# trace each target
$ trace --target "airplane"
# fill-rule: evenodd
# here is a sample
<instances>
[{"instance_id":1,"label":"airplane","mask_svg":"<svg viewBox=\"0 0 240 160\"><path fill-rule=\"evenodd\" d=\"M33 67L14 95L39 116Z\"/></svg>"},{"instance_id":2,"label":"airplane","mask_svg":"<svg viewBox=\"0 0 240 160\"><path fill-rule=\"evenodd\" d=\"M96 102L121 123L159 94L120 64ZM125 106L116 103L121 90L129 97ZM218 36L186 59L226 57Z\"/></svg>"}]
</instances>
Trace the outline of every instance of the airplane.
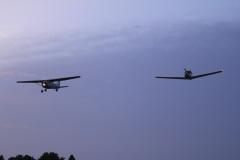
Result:
<instances>
[{"instance_id":1,"label":"airplane","mask_svg":"<svg viewBox=\"0 0 240 160\"><path fill-rule=\"evenodd\" d=\"M191 70L184 69L185 73L184 77L162 77L156 76L155 78L167 79L171 79L186 80L192 80L194 79L203 77L216 74L223 72L223 70L221 70L213 72L202 74L197 75L193 76L193 74Z\"/></svg>"},{"instance_id":2,"label":"airplane","mask_svg":"<svg viewBox=\"0 0 240 160\"><path fill-rule=\"evenodd\" d=\"M56 93L59 89L69 87L67 86L61 86L60 83L62 81L70 80L73 79L80 78L80 76L72 76L74 77L69 77L59 78L53 79L39 80L23 81L17 81L17 83L31 83L40 84L43 89L42 88L41 93L46 92L47 92L48 89L52 89L56 90Z\"/></svg>"}]
</instances>

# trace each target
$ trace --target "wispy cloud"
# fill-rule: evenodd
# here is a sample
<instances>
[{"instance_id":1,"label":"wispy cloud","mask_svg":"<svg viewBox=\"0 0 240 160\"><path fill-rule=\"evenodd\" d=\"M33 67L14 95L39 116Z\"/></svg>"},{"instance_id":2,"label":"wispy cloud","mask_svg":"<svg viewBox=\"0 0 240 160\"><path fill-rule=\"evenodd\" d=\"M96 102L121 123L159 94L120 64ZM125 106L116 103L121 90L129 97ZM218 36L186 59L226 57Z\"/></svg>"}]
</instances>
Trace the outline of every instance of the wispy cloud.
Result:
<instances>
[{"instance_id":1,"label":"wispy cloud","mask_svg":"<svg viewBox=\"0 0 240 160\"><path fill-rule=\"evenodd\" d=\"M0 58L1 74L16 74L19 64L28 64L32 65L36 62L51 66L52 65L44 62L49 62L62 61L67 59L75 61L81 58L90 57L96 55L101 56L105 56L108 54L128 54L137 55L138 53L143 51L152 53L144 53L145 55L154 54L158 55L175 53L175 50L181 49L181 53L186 54L197 54L197 48L206 49L217 49L212 46L220 47L219 43L223 45L227 42L235 43L239 42L239 24L233 23L218 23L214 24L188 23L184 24L170 24L163 25L159 24L144 26L136 26L115 30L111 30L100 33L85 34L78 32L74 32L54 34L50 34L28 37L20 37L13 39L7 39L2 43L0 45Z\"/></svg>"}]
</instances>

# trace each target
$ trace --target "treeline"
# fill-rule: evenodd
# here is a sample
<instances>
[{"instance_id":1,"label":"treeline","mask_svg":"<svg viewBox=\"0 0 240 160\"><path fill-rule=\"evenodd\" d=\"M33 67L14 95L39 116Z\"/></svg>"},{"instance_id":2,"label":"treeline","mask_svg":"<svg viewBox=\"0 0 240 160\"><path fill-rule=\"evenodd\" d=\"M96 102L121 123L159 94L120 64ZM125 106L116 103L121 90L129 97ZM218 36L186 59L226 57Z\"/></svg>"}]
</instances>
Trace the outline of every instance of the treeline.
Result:
<instances>
[{"instance_id":1,"label":"treeline","mask_svg":"<svg viewBox=\"0 0 240 160\"><path fill-rule=\"evenodd\" d=\"M36 159L33 157L29 155L18 155L14 157L11 157L7 159L5 159L3 155L0 155L0 160L66 160L66 158L62 157L58 157L60 156L56 153L52 152L47 152L43 153L38 159ZM75 155L70 155L68 158L68 160L76 160L74 156Z\"/></svg>"}]
</instances>

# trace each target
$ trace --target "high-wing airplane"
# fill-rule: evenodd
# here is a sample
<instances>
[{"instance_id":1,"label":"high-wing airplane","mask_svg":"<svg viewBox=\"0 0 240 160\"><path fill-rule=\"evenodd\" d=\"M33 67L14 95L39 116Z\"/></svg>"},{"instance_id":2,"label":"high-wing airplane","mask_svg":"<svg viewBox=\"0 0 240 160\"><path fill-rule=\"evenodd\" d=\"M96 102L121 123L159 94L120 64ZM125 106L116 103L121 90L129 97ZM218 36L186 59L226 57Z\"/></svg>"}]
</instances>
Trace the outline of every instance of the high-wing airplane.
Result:
<instances>
[{"instance_id":1,"label":"high-wing airplane","mask_svg":"<svg viewBox=\"0 0 240 160\"><path fill-rule=\"evenodd\" d=\"M203 77L211 75L216 74L223 72L223 70L221 70L213 72L202 74L197 75L193 75L192 71L190 70L183 69L185 70L185 74L184 77L161 77L157 76L156 78L168 79L172 79L187 80L192 80L194 79Z\"/></svg>"},{"instance_id":2,"label":"high-wing airplane","mask_svg":"<svg viewBox=\"0 0 240 160\"><path fill-rule=\"evenodd\" d=\"M41 85L43 89L41 90L42 94L45 90L45 92L49 89L53 89L57 91L62 88L65 88L69 86L61 86L60 83L62 81L70 80L73 79L80 78L80 76L72 76L74 77L69 77L59 78L53 79L39 80L23 81L17 81L17 83L32 83L39 84Z\"/></svg>"}]
</instances>

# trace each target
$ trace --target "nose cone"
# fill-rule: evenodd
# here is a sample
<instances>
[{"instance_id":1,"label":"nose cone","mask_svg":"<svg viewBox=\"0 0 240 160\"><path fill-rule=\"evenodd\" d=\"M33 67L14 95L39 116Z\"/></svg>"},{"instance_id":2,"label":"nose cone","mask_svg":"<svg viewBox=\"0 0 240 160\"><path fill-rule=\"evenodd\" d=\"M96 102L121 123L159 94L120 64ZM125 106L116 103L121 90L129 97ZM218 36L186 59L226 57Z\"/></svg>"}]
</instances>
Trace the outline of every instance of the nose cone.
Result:
<instances>
[{"instance_id":1,"label":"nose cone","mask_svg":"<svg viewBox=\"0 0 240 160\"><path fill-rule=\"evenodd\" d=\"M47 85L44 81L42 84L43 87L46 87Z\"/></svg>"}]
</instances>

